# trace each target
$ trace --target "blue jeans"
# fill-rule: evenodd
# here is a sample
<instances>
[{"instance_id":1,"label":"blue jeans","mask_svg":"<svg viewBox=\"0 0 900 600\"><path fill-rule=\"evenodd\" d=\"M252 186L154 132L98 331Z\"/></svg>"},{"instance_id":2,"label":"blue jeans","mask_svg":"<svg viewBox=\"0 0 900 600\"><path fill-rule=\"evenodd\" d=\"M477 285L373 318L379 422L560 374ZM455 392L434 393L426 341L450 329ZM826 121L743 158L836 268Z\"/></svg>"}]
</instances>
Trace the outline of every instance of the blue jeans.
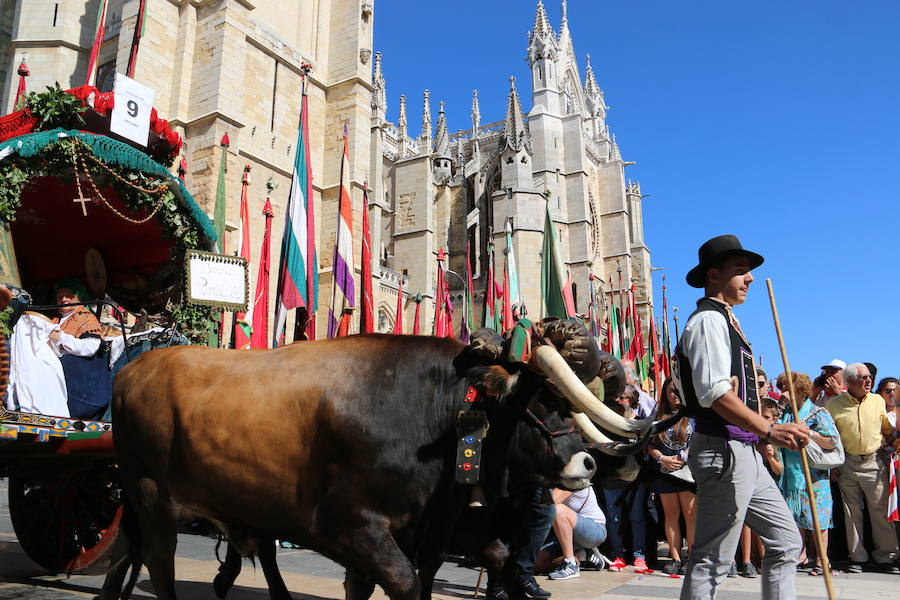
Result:
<instances>
[{"instance_id":1,"label":"blue jeans","mask_svg":"<svg viewBox=\"0 0 900 600\"><path fill-rule=\"evenodd\" d=\"M529 525L525 532L515 555L515 560L520 570L520 577L524 580L530 580L533 576L533 569L538 553L546 540L555 518L556 509L553 504L545 505L541 503L543 488L538 488L535 493L530 507L531 515Z\"/></svg>"},{"instance_id":2,"label":"blue jeans","mask_svg":"<svg viewBox=\"0 0 900 600\"><path fill-rule=\"evenodd\" d=\"M590 549L600 545L607 539L607 530L606 525L598 523L591 519L578 515L576 524L573 530L573 546L575 550L582 549ZM542 548L548 552L553 556L560 556L562 553L560 545L554 534L552 540Z\"/></svg>"},{"instance_id":3,"label":"blue jeans","mask_svg":"<svg viewBox=\"0 0 900 600\"><path fill-rule=\"evenodd\" d=\"M637 484L637 488L630 504L624 507L619 504L628 482L618 479L611 479L604 482L603 495L606 506L607 525L610 543L614 554L614 558L624 558L625 554L624 542L622 534L623 526L622 519L623 509L627 509L631 527L631 532L633 555L636 559L645 557L644 548L646 536L645 507L647 500L647 486L643 483Z\"/></svg>"}]
</instances>

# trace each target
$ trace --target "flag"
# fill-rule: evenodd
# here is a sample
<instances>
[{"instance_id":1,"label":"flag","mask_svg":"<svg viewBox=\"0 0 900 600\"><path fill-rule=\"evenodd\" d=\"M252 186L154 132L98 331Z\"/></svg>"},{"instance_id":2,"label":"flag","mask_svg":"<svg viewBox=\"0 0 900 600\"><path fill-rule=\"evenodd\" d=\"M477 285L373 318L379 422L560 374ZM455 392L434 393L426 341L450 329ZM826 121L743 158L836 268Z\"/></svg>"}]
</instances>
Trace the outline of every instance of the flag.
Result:
<instances>
[{"instance_id":1,"label":"flag","mask_svg":"<svg viewBox=\"0 0 900 600\"><path fill-rule=\"evenodd\" d=\"M591 334L595 337L599 337L600 334L599 329L598 314L596 304L596 292L594 286L594 278L593 273L589 271L588 276L590 296L589 303L588 317L590 324L590 328Z\"/></svg>"},{"instance_id":2,"label":"flag","mask_svg":"<svg viewBox=\"0 0 900 600\"><path fill-rule=\"evenodd\" d=\"M541 261L541 289L544 317L549 317L553 316L563 318L574 316L574 311L571 307L571 287L569 287L569 300L565 298L564 267L559 252L555 229L552 223L548 207L545 214L544 234Z\"/></svg>"},{"instance_id":3,"label":"flag","mask_svg":"<svg viewBox=\"0 0 900 600\"><path fill-rule=\"evenodd\" d=\"M420 316L421 298L417 293L415 300L416 306L414 316L413 335L419 335L420 331Z\"/></svg>"},{"instance_id":4,"label":"flag","mask_svg":"<svg viewBox=\"0 0 900 600\"><path fill-rule=\"evenodd\" d=\"M215 231L218 239L218 250L222 253L226 253L225 236L226 206L226 188L225 175L227 172L227 150L230 144L228 135L224 134L220 142L221 149L221 154L216 191L213 222Z\"/></svg>"},{"instance_id":5,"label":"flag","mask_svg":"<svg viewBox=\"0 0 900 600\"><path fill-rule=\"evenodd\" d=\"M144 34L145 30L145 18L146 0L140 0L129 58L126 74L129 77L133 78L135 70L137 57L140 41Z\"/></svg>"},{"instance_id":6,"label":"flag","mask_svg":"<svg viewBox=\"0 0 900 600\"><path fill-rule=\"evenodd\" d=\"M401 274L399 283L396 315L393 334L398 335L403 335L403 310L404 306L403 289L403 275Z\"/></svg>"},{"instance_id":7,"label":"flag","mask_svg":"<svg viewBox=\"0 0 900 600\"><path fill-rule=\"evenodd\" d=\"M495 295L495 274L494 245L490 235L487 244L487 274L485 283L484 298L483 325L496 331L500 331L500 315L496 312Z\"/></svg>"},{"instance_id":8,"label":"flag","mask_svg":"<svg viewBox=\"0 0 900 600\"><path fill-rule=\"evenodd\" d=\"M502 328L504 332L512 328L515 324L513 317L509 271L508 264L507 267L504 271L504 275L502 295ZM507 262L509 256L507 253Z\"/></svg>"},{"instance_id":9,"label":"flag","mask_svg":"<svg viewBox=\"0 0 900 600\"><path fill-rule=\"evenodd\" d=\"M663 364L665 376L670 378L671 374L671 355L670 336L668 318L667 300L666 293L666 284L663 282L662 290L663 294L663 305L662 352L664 356L664 360ZM664 274L662 278L666 278Z\"/></svg>"},{"instance_id":10,"label":"flag","mask_svg":"<svg viewBox=\"0 0 900 600\"><path fill-rule=\"evenodd\" d=\"M242 177L242 187L240 207L240 226L238 232L238 238L237 249L239 254L246 262L249 274L251 261L250 240L250 222L248 202L248 189L250 182L250 165L245 165ZM247 315L253 316L253 298L251 295L246 312L237 312L234 316L236 326L233 337L235 349L246 349L251 347L252 325L247 319Z\"/></svg>"},{"instance_id":11,"label":"flag","mask_svg":"<svg viewBox=\"0 0 900 600\"><path fill-rule=\"evenodd\" d=\"M105 34L105 25L107 10L108 0L100 0L97 16L97 23L92 47L88 65L86 80L86 85L95 86L99 54Z\"/></svg>"},{"instance_id":12,"label":"flag","mask_svg":"<svg viewBox=\"0 0 900 600\"><path fill-rule=\"evenodd\" d=\"M900 455L895 455L890 458L889 465L890 471L888 493L888 509L887 520L890 522L900 521L900 510L898 510L898 495L897 474L900 469Z\"/></svg>"},{"instance_id":13,"label":"flag","mask_svg":"<svg viewBox=\"0 0 900 600\"><path fill-rule=\"evenodd\" d=\"M182 155L178 168L178 176L181 180L183 184L185 181L188 168L186 158Z\"/></svg>"},{"instance_id":14,"label":"flag","mask_svg":"<svg viewBox=\"0 0 900 600\"><path fill-rule=\"evenodd\" d=\"M614 306L612 310L613 316L611 326L611 339L612 353L615 357L615 358L620 360L623 358L622 354L621 335L620 331L621 327L621 316L619 308Z\"/></svg>"},{"instance_id":15,"label":"flag","mask_svg":"<svg viewBox=\"0 0 900 600\"><path fill-rule=\"evenodd\" d=\"M312 335L307 334L307 339L315 339L314 316L318 306L318 272L314 238L314 224L308 118L308 98L305 77L301 105L301 116L290 192L285 214L285 222L279 263L275 318L272 347L283 345L288 311L300 307L306 308L312 322ZM307 332L311 331L308 324Z\"/></svg>"},{"instance_id":16,"label":"flag","mask_svg":"<svg viewBox=\"0 0 900 600\"><path fill-rule=\"evenodd\" d=\"M448 333L446 330L446 312L447 308L446 303L447 297L445 276L443 262L445 255L443 248L439 248L437 255L438 268L437 271L437 284L435 290L435 310L433 328L434 336L439 337L448 337Z\"/></svg>"},{"instance_id":17,"label":"flag","mask_svg":"<svg viewBox=\"0 0 900 600\"><path fill-rule=\"evenodd\" d=\"M658 345L657 334L651 309L650 315L649 332L652 348L653 376L656 401L659 401L663 381L661 379L660 357Z\"/></svg>"},{"instance_id":18,"label":"flag","mask_svg":"<svg viewBox=\"0 0 900 600\"><path fill-rule=\"evenodd\" d=\"M371 333L375 332L374 321L373 294L372 285L372 269L371 240L368 215L368 197L367 193L368 183L364 185L362 224L363 234L361 250L361 273L362 285L360 323L360 333Z\"/></svg>"},{"instance_id":19,"label":"flag","mask_svg":"<svg viewBox=\"0 0 900 600\"><path fill-rule=\"evenodd\" d=\"M265 221L265 227L261 250L256 287L253 302L251 348L266 348L268 344L268 309L270 266L271 227L274 215L269 198L267 197L262 213Z\"/></svg>"},{"instance_id":20,"label":"flag","mask_svg":"<svg viewBox=\"0 0 900 600\"><path fill-rule=\"evenodd\" d=\"M464 299L463 315L461 319L460 334L460 340L465 343L469 343L474 323L473 308L473 280L471 262L471 244L467 242L466 263L466 287Z\"/></svg>"},{"instance_id":21,"label":"flag","mask_svg":"<svg viewBox=\"0 0 900 600\"><path fill-rule=\"evenodd\" d=\"M26 92L26 77L30 76L30 72L23 58L17 70L17 74L19 75L19 80L16 94L13 106L14 110L21 108L19 105L20 101Z\"/></svg>"},{"instance_id":22,"label":"flag","mask_svg":"<svg viewBox=\"0 0 900 600\"><path fill-rule=\"evenodd\" d=\"M571 277L570 272L566 268L566 280L563 289L563 297L565 301L566 310L568 317L574 317L576 314L575 302Z\"/></svg>"},{"instance_id":23,"label":"flag","mask_svg":"<svg viewBox=\"0 0 900 600\"><path fill-rule=\"evenodd\" d=\"M333 278L331 307L329 311L328 338L332 338L340 335L341 331L349 331L345 321L349 324L349 315L355 305L355 285L353 279L353 269L352 204L349 181L349 147L347 126L344 125L343 152L341 165L340 190L332 271Z\"/></svg>"},{"instance_id":24,"label":"flag","mask_svg":"<svg viewBox=\"0 0 900 600\"><path fill-rule=\"evenodd\" d=\"M509 299L514 316L523 316L526 312L520 289L512 237L512 226L511 219L507 219L505 230L506 273L508 277L509 281L510 298Z\"/></svg>"}]
</instances>

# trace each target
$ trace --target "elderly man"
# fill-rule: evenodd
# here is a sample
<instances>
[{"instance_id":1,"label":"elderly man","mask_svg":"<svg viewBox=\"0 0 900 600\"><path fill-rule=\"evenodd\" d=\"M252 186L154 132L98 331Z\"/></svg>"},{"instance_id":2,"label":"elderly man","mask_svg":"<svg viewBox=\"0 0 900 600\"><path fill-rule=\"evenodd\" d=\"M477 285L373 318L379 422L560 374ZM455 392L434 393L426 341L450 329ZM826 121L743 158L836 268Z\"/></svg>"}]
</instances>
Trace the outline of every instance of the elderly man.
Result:
<instances>
[{"instance_id":1,"label":"elderly man","mask_svg":"<svg viewBox=\"0 0 900 600\"><path fill-rule=\"evenodd\" d=\"M868 557L863 542L863 498L867 504L874 542L873 559L880 571L892 574L900 574L900 570L893 563L897 556L898 548L893 526L887 520L889 473L887 462L880 452L884 436L893 437L893 428L888 421L884 398L872 392L872 378L867 367L861 363L852 363L843 370L843 380L848 389L828 402L827 409L834 419L846 454L846 462L838 470L838 481L845 514L847 543L851 561L848 572L859 573Z\"/></svg>"},{"instance_id":2,"label":"elderly man","mask_svg":"<svg viewBox=\"0 0 900 600\"><path fill-rule=\"evenodd\" d=\"M636 418L646 418L654 413L656 406L656 402L652 396L642 389L641 383L638 379L637 372L634 361L628 359L619 361L624 369L626 377L626 383L635 387L639 396L638 405L635 411Z\"/></svg>"}]
</instances>

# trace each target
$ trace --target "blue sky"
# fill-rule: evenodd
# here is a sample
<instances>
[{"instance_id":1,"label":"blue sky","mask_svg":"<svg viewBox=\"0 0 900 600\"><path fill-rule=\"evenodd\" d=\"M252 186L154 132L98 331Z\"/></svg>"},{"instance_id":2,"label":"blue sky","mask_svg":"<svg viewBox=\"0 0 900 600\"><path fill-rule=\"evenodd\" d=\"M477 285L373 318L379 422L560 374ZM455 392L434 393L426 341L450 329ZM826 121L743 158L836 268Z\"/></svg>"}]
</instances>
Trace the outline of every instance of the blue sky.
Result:
<instances>
[{"instance_id":1,"label":"blue sky","mask_svg":"<svg viewBox=\"0 0 900 600\"><path fill-rule=\"evenodd\" d=\"M885 0L849 2L803 0L746 2L646 0L569 0L569 24L582 73L588 53L610 109L607 120L626 160L637 161L625 174L639 181L645 194L644 225L653 265L666 269L670 309L677 305L682 327L699 294L684 283L684 275L696 262L696 247L715 234L732 233L768 260L756 272L748 301L737 314L771 376L782 370L764 279L772 278L792 369L812 373L832 358L876 363L880 376L900 374L900 356L894 336L898 320L900 219L900 76L900 2ZM383 53L389 100L388 119L396 120L400 93L407 95L410 132L419 132L423 88L430 88L435 120L438 100L445 100L450 131L470 128L471 89L478 88L483 122L503 119L509 75L517 76L526 111L531 107L526 52L526 32L532 28L536 0L458 0L454 3L381 1L376 8L375 47ZM553 27L559 29L560 1L544 2ZM661 279L655 274L656 305L661 306Z\"/></svg>"}]
</instances>

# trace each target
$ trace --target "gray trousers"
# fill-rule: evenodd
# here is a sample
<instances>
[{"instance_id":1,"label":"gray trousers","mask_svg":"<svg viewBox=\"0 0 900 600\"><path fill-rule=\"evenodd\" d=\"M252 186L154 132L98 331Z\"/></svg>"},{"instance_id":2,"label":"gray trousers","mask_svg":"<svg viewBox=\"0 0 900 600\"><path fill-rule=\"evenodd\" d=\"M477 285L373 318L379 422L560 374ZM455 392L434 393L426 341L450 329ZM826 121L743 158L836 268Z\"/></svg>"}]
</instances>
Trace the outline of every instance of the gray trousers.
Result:
<instances>
[{"instance_id":1,"label":"gray trousers","mask_svg":"<svg viewBox=\"0 0 900 600\"><path fill-rule=\"evenodd\" d=\"M898 548L894 525L887 520L889 473L887 464L880 452L864 456L847 454L845 463L838 469L839 477L838 481L844 510L847 542L852 562L865 563L868 557L862 541L864 515L863 506L863 498L868 509L874 542L873 558L876 563L889 564L897 557Z\"/></svg>"},{"instance_id":2,"label":"gray trousers","mask_svg":"<svg viewBox=\"0 0 900 600\"><path fill-rule=\"evenodd\" d=\"M802 543L796 523L773 479L763 465L762 458L753 446L695 432L691 439L688 463L697 485L695 543L690 555L680 598L684 600L715 599L717 589L727 576L736 551L744 522L760 537L766 549L762 562L762 600L795 599L795 571Z\"/></svg>"}]
</instances>

